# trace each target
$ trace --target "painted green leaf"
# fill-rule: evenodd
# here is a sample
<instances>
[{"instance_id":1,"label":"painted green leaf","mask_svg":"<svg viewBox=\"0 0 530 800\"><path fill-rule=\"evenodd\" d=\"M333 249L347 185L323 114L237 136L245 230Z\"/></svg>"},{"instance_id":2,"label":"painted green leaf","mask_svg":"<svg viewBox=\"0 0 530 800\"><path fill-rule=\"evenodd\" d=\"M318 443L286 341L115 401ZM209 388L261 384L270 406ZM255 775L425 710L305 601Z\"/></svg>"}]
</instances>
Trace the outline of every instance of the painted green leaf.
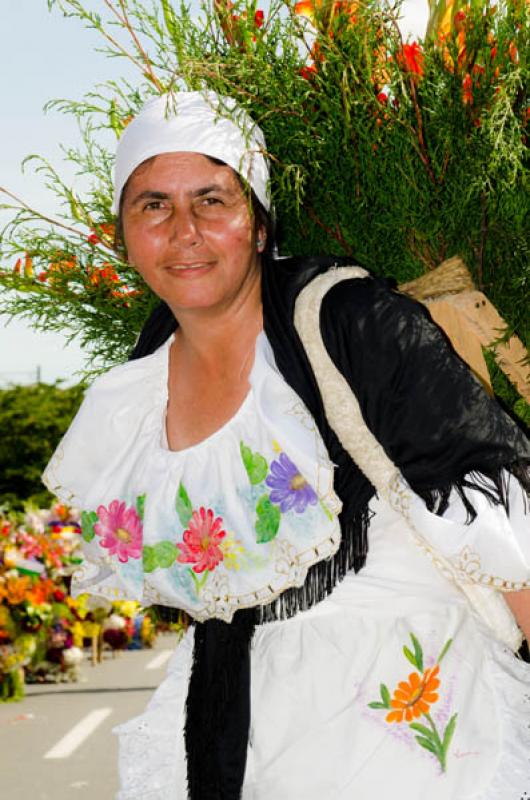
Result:
<instances>
[{"instance_id":1,"label":"painted green leaf","mask_svg":"<svg viewBox=\"0 0 530 800\"><path fill-rule=\"evenodd\" d=\"M413 633L410 633L411 640L413 645L414 649L415 658L417 667L420 672L423 672L424 668L423 663L423 653L422 648L418 640Z\"/></svg>"},{"instance_id":2,"label":"painted green leaf","mask_svg":"<svg viewBox=\"0 0 530 800\"><path fill-rule=\"evenodd\" d=\"M419 723L412 723L409 726L412 730L416 731L424 736L428 738L432 736L432 731L425 726Z\"/></svg>"},{"instance_id":3,"label":"painted green leaf","mask_svg":"<svg viewBox=\"0 0 530 800\"><path fill-rule=\"evenodd\" d=\"M277 534L279 528L281 517L281 513L279 507L273 504L270 500L269 496L265 494L260 497L256 505L257 521L256 519L255 528L257 535L256 543L265 543L271 541Z\"/></svg>"},{"instance_id":4,"label":"painted green leaf","mask_svg":"<svg viewBox=\"0 0 530 800\"><path fill-rule=\"evenodd\" d=\"M153 572L157 565L157 561L155 552L154 547L147 545L143 546L143 566L144 572L149 573Z\"/></svg>"},{"instance_id":5,"label":"painted green leaf","mask_svg":"<svg viewBox=\"0 0 530 800\"><path fill-rule=\"evenodd\" d=\"M444 754L447 753L453 737L456 725L457 718L458 714L454 714L450 720L445 730L443 738L442 746Z\"/></svg>"},{"instance_id":6,"label":"painted green leaf","mask_svg":"<svg viewBox=\"0 0 530 800\"><path fill-rule=\"evenodd\" d=\"M243 463L251 484L256 485L265 480L268 470L268 465L266 459L259 453L252 453L251 449L242 442L240 442L240 450Z\"/></svg>"},{"instance_id":7,"label":"painted green leaf","mask_svg":"<svg viewBox=\"0 0 530 800\"><path fill-rule=\"evenodd\" d=\"M429 739L425 738L421 736L416 736L415 739L419 745L433 754L437 755L437 749L435 744Z\"/></svg>"},{"instance_id":8,"label":"painted green leaf","mask_svg":"<svg viewBox=\"0 0 530 800\"><path fill-rule=\"evenodd\" d=\"M90 542L95 536L94 526L98 519L96 512L92 511L88 512L86 511L82 511L81 516L81 531L82 537L86 542Z\"/></svg>"},{"instance_id":9,"label":"painted green leaf","mask_svg":"<svg viewBox=\"0 0 530 800\"><path fill-rule=\"evenodd\" d=\"M388 709L390 708L390 704L391 698L390 693L388 689L385 684L380 684L380 693L384 707Z\"/></svg>"},{"instance_id":10,"label":"painted green leaf","mask_svg":"<svg viewBox=\"0 0 530 800\"><path fill-rule=\"evenodd\" d=\"M407 646L403 646L403 652L408 661L415 667L418 668L418 667L415 656Z\"/></svg>"},{"instance_id":11,"label":"painted green leaf","mask_svg":"<svg viewBox=\"0 0 530 800\"><path fill-rule=\"evenodd\" d=\"M140 520L144 520L145 503L146 495L144 494L137 497L136 502L136 510Z\"/></svg>"},{"instance_id":12,"label":"painted green leaf","mask_svg":"<svg viewBox=\"0 0 530 800\"><path fill-rule=\"evenodd\" d=\"M192 504L184 486L181 482L177 491L176 502L176 510L182 526L186 528L192 516L193 512Z\"/></svg>"},{"instance_id":13,"label":"painted green leaf","mask_svg":"<svg viewBox=\"0 0 530 800\"><path fill-rule=\"evenodd\" d=\"M373 709L386 709L387 707L384 703L376 701L369 703L368 706Z\"/></svg>"},{"instance_id":14,"label":"painted green leaf","mask_svg":"<svg viewBox=\"0 0 530 800\"><path fill-rule=\"evenodd\" d=\"M442 660L450 648L452 644L453 640L451 637L445 644L437 660L438 665Z\"/></svg>"},{"instance_id":15,"label":"painted green leaf","mask_svg":"<svg viewBox=\"0 0 530 800\"><path fill-rule=\"evenodd\" d=\"M153 547L157 566L164 568L169 568L175 561L178 554L178 550L175 544L171 541L165 540L158 543Z\"/></svg>"}]
</instances>

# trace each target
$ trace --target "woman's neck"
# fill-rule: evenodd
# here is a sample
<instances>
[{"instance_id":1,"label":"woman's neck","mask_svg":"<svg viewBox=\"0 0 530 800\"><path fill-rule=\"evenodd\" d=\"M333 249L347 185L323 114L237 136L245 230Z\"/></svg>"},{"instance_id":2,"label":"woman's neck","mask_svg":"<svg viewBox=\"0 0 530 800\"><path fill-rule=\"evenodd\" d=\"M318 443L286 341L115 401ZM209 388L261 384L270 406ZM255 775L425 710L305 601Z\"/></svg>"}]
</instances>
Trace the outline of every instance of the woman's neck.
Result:
<instances>
[{"instance_id":1,"label":"woman's neck","mask_svg":"<svg viewBox=\"0 0 530 800\"><path fill-rule=\"evenodd\" d=\"M217 373L232 373L236 369L238 376L245 371L245 361L253 353L255 340L262 328L261 282L257 279L242 292L237 297L230 305L220 309L179 309L174 312L179 324L175 337L174 348L179 354L179 360L192 360L206 370Z\"/></svg>"}]
</instances>

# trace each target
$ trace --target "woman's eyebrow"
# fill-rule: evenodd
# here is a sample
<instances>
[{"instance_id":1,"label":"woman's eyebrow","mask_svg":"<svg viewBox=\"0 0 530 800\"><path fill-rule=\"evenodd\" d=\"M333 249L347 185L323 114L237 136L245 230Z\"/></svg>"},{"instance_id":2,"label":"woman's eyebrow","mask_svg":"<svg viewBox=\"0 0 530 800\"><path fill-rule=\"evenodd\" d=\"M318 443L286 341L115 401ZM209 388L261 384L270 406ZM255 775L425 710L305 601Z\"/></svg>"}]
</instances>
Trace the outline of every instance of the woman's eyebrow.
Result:
<instances>
[{"instance_id":1,"label":"woman's eyebrow","mask_svg":"<svg viewBox=\"0 0 530 800\"><path fill-rule=\"evenodd\" d=\"M170 194L164 192L153 190L144 190L133 199L131 204L134 205L145 200L166 200L170 198ZM199 197L204 196L213 192L228 194L232 194L231 190L224 186L214 183L191 191L189 194L193 197Z\"/></svg>"},{"instance_id":2,"label":"woman's eyebrow","mask_svg":"<svg viewBox=\"0 0 530 800\"><path fill-rule=\"evenodd\" d=\"M152 200L165 200L169 198L169 196L167 193L158 191L150 190L146 190L138 194L133 200L131 204L134 205L142 201L147 199Z\"/></svg>"},{"instance_id":3,"label":"woman's eyebrow","mask_svg":"<svg viewBox=\"0 0 530 800\"><path fill-rule=\"evenodd\" d=\"M192 196L198 197L203 196L212 192L221 192L225 194L230 194L231 190L226 187L219 184L212 184L200 188L191 192Z\"/></svg>"}]
</instances>

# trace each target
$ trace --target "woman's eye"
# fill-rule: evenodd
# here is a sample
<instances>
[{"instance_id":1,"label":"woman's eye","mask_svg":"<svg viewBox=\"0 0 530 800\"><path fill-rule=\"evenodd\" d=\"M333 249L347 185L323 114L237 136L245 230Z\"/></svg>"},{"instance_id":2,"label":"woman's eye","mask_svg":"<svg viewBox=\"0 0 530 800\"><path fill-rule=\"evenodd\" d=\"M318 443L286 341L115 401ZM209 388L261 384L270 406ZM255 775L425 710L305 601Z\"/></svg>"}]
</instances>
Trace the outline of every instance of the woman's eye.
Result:
<instances>
[{"instance_id":1,"label":"woman's eye","mask_svg":"<svg viewBox=\"0 0 530 800\"><path fill-rule=\"evenodd\" d=\"M202 200L203 205L210 206L211 206L223 203L222 202L219 198L213 197L207 197Z\"/></svg>"}]
</instances>

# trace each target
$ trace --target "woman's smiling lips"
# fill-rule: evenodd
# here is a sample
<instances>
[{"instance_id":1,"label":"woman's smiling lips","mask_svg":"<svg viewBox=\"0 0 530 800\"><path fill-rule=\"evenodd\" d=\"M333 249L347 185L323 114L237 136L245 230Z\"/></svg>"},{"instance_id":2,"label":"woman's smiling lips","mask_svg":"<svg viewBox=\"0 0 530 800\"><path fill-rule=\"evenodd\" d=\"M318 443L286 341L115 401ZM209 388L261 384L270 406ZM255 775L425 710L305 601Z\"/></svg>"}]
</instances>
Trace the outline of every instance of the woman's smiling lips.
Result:
<instances>
[{"instance_id":1,"label":"woman's smiling lips","mask_svg":"<svg viewBox=\"0 0 530 800\"><path fill-rule=\"evenodd\" d=\"M213 267L213 262L195 262L193 263L185 263L171 264L164 268L168 273L177 275L180 277L192 276L207 271Z\"/></svg>"}]
</instances>

